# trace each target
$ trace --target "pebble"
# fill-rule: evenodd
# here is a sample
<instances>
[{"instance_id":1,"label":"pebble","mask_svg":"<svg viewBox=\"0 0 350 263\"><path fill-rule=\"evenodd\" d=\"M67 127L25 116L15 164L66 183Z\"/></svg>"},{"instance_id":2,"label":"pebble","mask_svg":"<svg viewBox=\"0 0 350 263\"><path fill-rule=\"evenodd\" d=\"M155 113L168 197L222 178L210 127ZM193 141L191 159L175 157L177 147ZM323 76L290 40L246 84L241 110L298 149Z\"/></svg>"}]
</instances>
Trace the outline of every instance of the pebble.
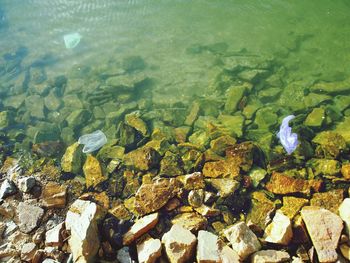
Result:
<instances>
[{"instance_id":1,"label":"pebble","mask_svg":"<svg viewBox=\"0 0 350 263\"><path fill-rule=\"evenodd\" d=\"M291 240L293 236L293 232L291 222L291 220L285 215L280 211L277 211L271 223L272 224L269 224L265 230L265 236L264 234L265 241L278 244L284 245L288 245Z\"/></svg>"},{"instance_id":2,"label":"pebble","mask_svg":"<svg viewBox=\"0 0 350 263\"><path fill-rule=\"evenodd\" d=\"M260 250L261 249L261 245L257 237L256 236L245 223L246 222L239 222L225 230L224 229L224 234L227 239L228 239L232 246L232 249L238 254L241 259L241 260L245 260L248 256L255 252Z\"/></svg>"},{"instance_id":3,"label":"pebble","mask_svg":"<svg viewBox=\"0 0 350 263\"><path fill-rule=\"evenodd\" d=\"M313 244L315 248L320 262L333 262L337 260L338 256L336 250L338 246L338 242L343 228L343 222L341 218L337 215L325 209L319 207L311 206L307 206L302 208L301 213L302 218L304 221L308 232L311 238Z\"/></svg>"},{"instance_id":4,"label":"pebble","mask_svg":"<svg viewBox=\"0 0 350 263\"><path fill-rule=\"evenodd\" d=\"M22 202L20 202L18 206L17 210L19 221L19 227L20 231L27 234L29 233L37 227L42 218L44 214L44 210L42 208Z\"/></svg>"},{"instance_id":5,"label":"pebble","mask_svg":"<svg viewBox=\"0 0 350 263\"><path fill-rule=\"evenodd\" d=\"M183 263L188 262L194 253L195 246L197 242L196 237L189 230L178 224L174 224L169 231L164 234L162 238L162 242L164 245L166 253L170 263Z\"/></svg>"},{"instance_id":6,"label":"pebble","mask_svg":"<svg viewBox=\"0 0 350 263\"><path fill-rule=\"evenodd\" d=\"M158 239L149 238L137 244L137 249L138 259L139 263L154 263L161 256L161 252L162 248L161 241Z\"/></svg>"}]
</instances>

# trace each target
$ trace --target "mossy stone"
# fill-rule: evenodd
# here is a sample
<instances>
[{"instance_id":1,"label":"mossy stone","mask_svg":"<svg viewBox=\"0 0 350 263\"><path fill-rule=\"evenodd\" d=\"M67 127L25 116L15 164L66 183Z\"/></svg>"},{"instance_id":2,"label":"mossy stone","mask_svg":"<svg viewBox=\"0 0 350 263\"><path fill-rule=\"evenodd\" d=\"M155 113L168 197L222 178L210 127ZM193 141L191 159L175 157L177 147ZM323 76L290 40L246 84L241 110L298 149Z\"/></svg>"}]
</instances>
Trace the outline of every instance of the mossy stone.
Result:
<instances>
[{"instance_id":1,"label":"mossy stone","mask_svg":"<svg viewBox=\"0 0 350 263\"><path fill-rule=\"evenodd\" d=\"M329 131L326 131L318 133L312 141L317 144L318 144L316 151L319 155L323 156L326 158L337 158L340 153L346 149L346 142L344 138L339 134L335 132Z\"/></svg>"},{"instance_id":2,"label":"mossy stone","mask_svg":"<svg viewBox=\"0 0 350 263\"><path fill-rule=\"evenodd\" d=\"M13 122L13 119L11 114L9 114L11 113L7 111L4 111L0 112L0 130L8 128Z\"/></svg>"},{"instance_id":3,"label":"mossy stone","mask_svg":"<svg viewBox=\"0 0 350 263\"><path fill-rule=\"evenodd\" d=\"M199 147L207 147L209 145L210 137L208 133L205 131L199 130L195 132L190 136L189 137L189 142L195 144L193 145L197 145Z\"/></svg>"},{"instance_id":4,"label":"mossy stone","mask_svg":"<svg viewBox=\"0 0 350 263\"><path fill-rule=\"evenodd\" d=\"M83 109L77 109L79 110L74 110L71 114L70 113L66 119L68 126L73 128L74 129L85 126L87 122L90 118L92 113L87 110Z\"/></svg>"},{"instance_id":5,"label":"mossy stone","mask_svg":"<svg viewBox=\"0 0 350 263\"><path fill-rule=\"evenodd\" d=\"M178 176L184 174L183 165L181 158L176 154L173 153L169 151L165 153L165 155L160 162L160 170L159 174L161 175L170 176Z\"/></svg>"},{"instance_id":6,"label":"mossy stone","mask_svg":"<svg viewBox=\"0 0 350 263\"><path fill-rule=\"evenodd\" d=\"M25 99L25 103L26 109L30 114L31 116L39 119L43 119L45 118L44 109L44 102L42 98L38 95L31 95L33 96L29 96Z\"/></svg>"},{"instance_id":7,"label":"mossy stone","mask_svg":"<svg viewBox=\"0 0 350 263\"><path fill-rule=\"evenodd\" d=\"M271 87L273 88L262 89L264 90L259 91L259 96L260 100L264 103L270 103L276 100L283 89L279 88Z\"/></svg>"},{"instance_id":8,"label":"mossy stone","mask_svg":"<svg viewBox=\"0 0 350 263\"><path fill-rule=\"evenodd\" d=\"M224 109L225 109L225 113L229 113L227 114L233 113L237 111L238 104L242 98L247 89L247 86L243 85L241 86L234 86L229 88L226 93L227 100L226 101Z\"/></svg>"},{"instance_id":9,"label":"mossy stone","mask_svg":"<svg viewBox=\"0 0 350 263\"><path fill-rule=\"evenodd\" d=\"M142 120L140 116L140 112L136 111L129 114L125 115L125 123L134 128L138 131L145 137L149 135L148 130L146 123Z\"/></svg>"},{"instance_id":10,"label":"mossy stone","mask_svg":"<svg viewBox=\"0 0 350 263\"><path fill-rule=\"evenodd\" d=\"M232 146L236 144L236 139L228 135L223 135L211 141L210 144L211 149L216 153L220 155L222 155L225 151L227 147Z\"/></svg>"},{"instance_id":11,"label":"mossy stone","mask_svg":"<svg viewBox=\"0 0 350 263\"><path fill-rule=\"evenodd\" d=\"M306 164L307 167L311 167L313 170L314 175L318 176L321 175L335 175L339 173L340 173L341 165L339 161L331 159L318 159L314 158L310 160L309 160Z\"/></svg>"},{"instance_id":12,"label":"mossy stone","mask_svg":"<svg viewBox=\"0 0 350 263\"><path fill-rule=\"evenodd\" d=\"M342 136L345 140L348 145L350 145L350 128L349 130L350 124L350 117L345 117L343 121L337 124L334 130L336 132Z\"/></svg>"},{"instance_id":13,"label":"mossy stone","mask_svg":"<svg viewBox=\"0 0 350 263\"><path fill-rule=\"evenodd\" d=\"M230 136L235 137L241 137L243 134L244 117L241 115L233 115L235 116L227 115L222 115L222 114L218 116L218 119L220 122L226 129L229 133Z\"/></svg>"},{"instance_id":14,"label":"mossy stone","mask_svg":"<svg viewBox=\"0 0 350 263\"><path fill-rule=\"evenodd\" d=\"M52 90L51 90L48 95L44 98L44 103L46 108L50 111L56 111L61 107L62 103L61 99L57 97L54 91Z\"/></svg>"},{"instance_id":15,"label":"mossy stone","mask_svg":"<svg viewBox=\"0 0 350 263\"><path fill-rule=\"evenodd\" d=\"M310 112L304 122L305 125L314 128L320 128L324 122L325 118L325 110L322 108L314 108L311 113Z\"/></svg>"},{"instance_id":16,"label":"mossy stone","mask_svg":"<svg viewBox=\"0 0 350 263\"><path fill-rule=\"evenodd\" d=\"M259 129L268 130L275 126L276 125L278 120L278 116L275 111L273 107L266 107L259 109L256 113L255 119L254 120L254 124L256 124L257 125Z\"/></svg>"},{"instance_id":17,"label":"mossy stone","mask_svg":"<svg viewBox=\"0 0 350 263\"><path fill-rule=\"evenodd\" d=\"M64 172L77 174L80 172L82 163L82 149L81 145L77 142L67 147L67 148L61 160L61 167Z\"/></svg>"}]
</instances>

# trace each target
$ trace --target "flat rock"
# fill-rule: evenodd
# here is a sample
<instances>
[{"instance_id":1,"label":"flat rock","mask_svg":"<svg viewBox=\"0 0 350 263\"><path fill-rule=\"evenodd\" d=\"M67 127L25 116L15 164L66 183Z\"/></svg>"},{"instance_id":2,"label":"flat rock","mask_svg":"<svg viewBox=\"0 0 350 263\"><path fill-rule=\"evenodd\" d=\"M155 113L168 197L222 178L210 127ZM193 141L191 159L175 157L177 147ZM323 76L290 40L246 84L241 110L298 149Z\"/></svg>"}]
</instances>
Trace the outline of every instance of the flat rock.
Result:
<instances>
[{"instance_id":1,"label":"flat rock","mask_svg":"<svg viewBox=\"0 0 350 263\"><path fill-rule=\"evenodd\" d=\"M0 201L11 195L15 194L17 191L17 190L13 182L7 179L5 179L2 183L0 189Z\"/></svg>"},{"instance_id":2,"label":"flat rock","mask_svg":"<svg viewBox=\"0 0 350 263\"><path fill-rule=\"evenodd\" d=\"M36 183L36 179L32 176L28 176L30 177L19 178L17 184L18 187L20 191L26 193L30 192L30 191L34 186Z\"/></svg>"},{"instance_id":3,"label":"flat rock","mask_svg":"<svg viewBox=\"0 0 350 263\"><path fill-rule=\"evenodd\" d=\"M166 253L170 263L184 263L189 261L193 255L195 247L197 240L195 236L189 230L178 224L174 224L169 231L164 234L162 238L162 242L164 245Z\"/></svg>"},{"instance_id":4,"label":"flat rock","mask_svg":"<svg viewBox=\"0 0 350 263\"><path fill-rule=\"evenodd\" d=\"M315 248L320 262L333 262L337 260L338 256L336 250L338 246L339 239L343 228L343 222L341 218L337 215L325 209L319 207L311 206L307 206L302 208L301 213L302 218L304 221L313 244Z\"/></svg>"},{"instance_id":5,"label":"flat rock","mask_svg":"<svg viewBox=\"0 0 350 263\"><path fill-rule=\"evenodd\" d=\"M29 233L37 227L44 214L44 210L41 208L37 206L27 204L23 202L20 202L18 206L17 211L19 222L19 228L21 232L25 233Z\"/></svg>"},{"instance_id":6,"label":"flat rock","mask_svg":"<svg viewBox=\"0 0 350 263\"><path fill-rule=\"evenodd\" d=\"M198 241L196 258L198 263L209 263L207 262L216 263L220 263L221 261L219 250L220 250L218 242L219 242L218 236L215 235L210 232L202 230L201 229L198 233Z\"/></svg>"},{"instance_id":7,"label":"flat rock","mask_svg":"<svg viewBox=\"0 0 350 263\"><path fill-rule=\"evenodd\" d=\"M339 207L339 215L345 223L345 228L348 235L350 234L350 198L345 198Z\"/></svg>"},{"instance_id":8,"label":"flat rock","mask_svg":"<svg viewBox=\"0 0 350 263\"><path fill-rule=\"evenodd\" d=\"M232 249L237 253L241 260L245 260L248 256L257 251L260 250L261 246L260 242L256 236L249 228L244 222L239 222L225 230L224 229L224 234L227 239L228 239L232 246Z\"/></svg>"},{"instance_id":9,"label":"flat rock","mask_svg":"<svg viewBox=\"0 0 350 263\"><path fill-rule=\"evenodd\" d=\"M124 245L128 245L147 232L154 227L155 227L158 222L159 213L154 213L149 215L148 215L141 218L135 222L135 224L131 227L129 231L124 234L123 239L123 243Z\"/></svg>"},{"instance_id":10,"label":"flat rock","mask_svg":"<svg viewBox=\"0 0 350 263\"><path fill-rule=\"evenodd\" d=\"M177 179L162 179L153 182L150 184L142 184L138 190L135 196L135 209L140 215L144 215L158 210L165 205L170 199L176 195L177 191Z\"/></svg>"},{"instance_id":11,"label":"flat rock","mask_svg":"<svg viewBox=\"0 0 350 263\"><path fill-rule=\"evenodd\" d=\"M191 231L192 232L197 232L200 230L205 229L208 223L207 219L203 216L195 212L187 212L185 213L181 213L176 216L171 220L172 224L178 224Z\"/></svg>"},{"instance_id":12,"label":"flat rock","mask_svg":"<svg viewBox=\"0 0 350 263\"><path fill-rule=\"evenodd\" d=\"M137 249L138 259L139 263L154 263L161 256L161 252L162 248L161 241L158 239L148 238L150 239L145 240L138 244L137 245Z\"/></svg>"},{"instance_id":13,"label":"flat rock","mask_svg":"<svg viewBox=\"0 0 350 263\"><path fill-rule=\"evenodd\" d=\"M98 160L93 156L89 154L88 153L83 169L86 180L86 186L88 187L92 186L94 187L96 186L107 179L103 174L101 166Z\"/></svg>"},{"instance_id":14,"label":"flat rock","mask_svg":"<svg viewBox=\"0 0 350 263\"><path fill-rule=\"evenodd\" d=\"M62 238L62 232L64 229L64 222L61 223L57 225L53 228L46 232L45 237L45 245L48 246L54 247L58 247L62 246L63 243Z\"/></svg>"},{"instance_id":15,"label":"flat rock","mask_svg":"<svg viewBox=\"0 0 350 263\"><path fill-rule=\"evenodd\" d=\"M286 194L297 193L310 194L311 190L318 192L320 191L322 185L322 181L320 180L311 180L297 179L274 171L270 179L270 180L266 186L267 190L275 194Z\"/></svg>"},{"instance_id":16,"label":"flat rock","mask_svg":"<svg viewBox=\"0 0 350 263\"><path fill-rule=\"evenodd\" d=\"M288 216L284 215L282 211L278 210L275 215L271 223L266 227L265 232L265 236L264 234L265 241L278 244L284 245L288 245L291 240L293 236L293 233L291 221Z\"/></svg>"},{"instance_id":17,"label":"flat rock","mask_svg":"<svg viewBox=\"0 0 350 263\"><path fill-rule=\"evenodd\" d=\"M100 243L98 232L97 220L101 217L101 213L98 207L95 203L78 199L71 206L67 214L65 222L66 229L70 231L71 235L68 241L69 246L72 253L74 262L92 262L99 249Z\"/></svg>"},{"instance_id":18,"label":"flat rock","mask_svg":"<svg viewBox=\"0 0 350 263\"><path fill-rule=\"evenodd\" d=\"M48 182L47 184L43 186L42 194L41 197L43 205L48 208L64 208L66 204L67 190L66 186L53 182Z\"/></svg>"},{"instance_id":19,"label":"flat rock","mask_svg":"<svg viewBox=\"0 0 350 263\"><path fill-rule=\"evenodd\" d=\"M251 263L274 263L287 262L290 260L290 256L287 252L283 251L271 250L262 250L253 254L251 258Z\"/></svg>"}]
</instances>

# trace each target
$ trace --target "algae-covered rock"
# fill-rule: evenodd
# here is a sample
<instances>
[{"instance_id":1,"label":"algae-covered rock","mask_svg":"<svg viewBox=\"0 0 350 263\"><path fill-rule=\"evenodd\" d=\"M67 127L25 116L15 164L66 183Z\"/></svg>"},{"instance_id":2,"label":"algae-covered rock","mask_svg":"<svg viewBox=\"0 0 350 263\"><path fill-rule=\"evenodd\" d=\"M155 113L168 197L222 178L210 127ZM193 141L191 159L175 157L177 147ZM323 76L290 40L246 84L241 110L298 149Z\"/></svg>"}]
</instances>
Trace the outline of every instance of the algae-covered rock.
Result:
<instances>
[{"instance_id":1,"label":"algae-covered rock","mask_svg":"<svg viewBox=\"0 0 350 263\"><path fill-rule=\"evenodd\" d=\"M315 193L312 197L310 201L310 205L312 206L316 206L324 208L334 213L338 213L338 209L342 202L344 198L344 190L342 189L335 189L330 191L319 193Z\"/></svg>"},{"instance_id":2,"label":"algae-covered rock","mask_svg":"<svg viewBox=\"0 0 350 263\"><path fill-rule=\"evenodd\" d=\"M224 115L220 114L218 117L218 119L223 126L225 127L228 132L229 135L231 136L238 137L242 137L243 133L244 117L241 115L233 115L235 116L228 115Z\"/></svg>"},{"instance_id":3,"label":"algae-covered rock","mask_svg":"<svg viewBox=\"0 0 350 263\"><path fill-rule=\"evenodd\" d=\"M338 110L343 111L349 107L350 105L350 96L342 95L338 95L334 97L333 102L334 100L334 105Z\"/></svg>"},{"instance_id":4,"label":"algae-covered rock","mask_svg":"<svg viewBox=\"0 0 350 263\"><path fill-rule=\"evenodd\" d=\"M214 178L210 179L207 179L206 182L207 182L213 187L217 190L220 197L224 198L232 194L239 188L240 184L238 181L230 179L231 178Z\"/></svg>"},{"instance_id":5,"label":"algae-covered rock","mask_svg":"<svg viewBox=\"0 0 350 263\"><path fill-rule=\"evenodd\" d=\"M181 157L183 165L185 172L190 173L196 170L200 169L200 168L204 162L204 156L201 151L200 151L196 149L187 149L183 151L182 152Z\"/></svg>"},{"instance_id":6,"label":"algae-covered rock","mask_svg":"<svg viewBox=\"0 0 350 263\"><path fill-rule=\"evenodd\" d=\"M283 90L280 88L271 87L271 88L264 89L260 91L259 91L258 95L260 99L263 103L268 103L276 100L281 92Z\"/></svg>"},{"instance_id":7,"label":"algae-covered rock","mask_svg":"<svg viewBox=\"0 0 350 263\"><path fill-rule=\"evenodd\" d=\"M89 154L88 153L83 169L86 180L86 186L88 187L92 186L95 187L100 183L106 180L107 179L103 174L101 166L99 162L96 158Z\"/></svg>"},{"instance_id":8,"label":"algae-covered rock","mask_svg":"<svg viewBox=\"0 0 350 263\"><path fill-rule=\"evenodd\" d=\"M310 91L312 92L319 93L336 94L345 93L350 92L350 80L348 79L340 82L321 82L317 83L311 87L310 86Z\"/></svg>"},{"instance_id":9,"label":"algae-covered rock","mask_svg":"<svg viewBox=\"0 0 350 263\"><path fill-rule=\"evenodd\" d=\"M77 129L77 128L85 126L87 122L90 118L91 117L91 113L87 110L79 109L78 110L74 110L66 119L67 123L69 127L73 127L73 129Z\"/></svg>"},{"instance_id":10,"label":"algae-covered rock","mask_svg":"<svg viewBox=\"0 0 350 263\"><path fill-rule=\"evenodd\" d=\"M318 144L318 146L316 150L317 154L326 158L337 158L340 153L346 149L346 142L344 138L339 134L335 132L329 131L325 131L319 133L314 137L312 141L317 144Z\"/></svg>"},{"instance_id":11,"label":"algae-covered rock","mask_svg":"<svg viewBox=\"0 0 350 263\"><path fill-rule=\"evenodd\" d=\"M290 196L283 196L283 202L282 200L283 205L280 210L284 213L283 214L287 216L291 220L300 212L301 208L309 203L309 200L307 199Z\"/></svg>"},{"instance_id":12,"label":"algae-covered rock","mask_svg":"<svg viewBox=\"0 0 350 263\"><path fill-rule=\"evenodd\" d=\"M308 114L304 122L305 125L314 128L320 128L324 122L326 117L325 116L325 110L322 108L314 108L311 113Z\"/></svg>"},{"instance_id":13,"label":"algae-covered rock","mask_svg":"<svg viewBox=\"0 0 350 263\"><path fill-rule=\"evenodd\" d=\"M256 188L263 179L264 179L267 174L267 172L266 170L259 167L254 167L249 171L249 175L252 180L254 188L255 186Z\"/></svg>"},{"instance_id":14,"label":"algae-covered rock","mask_svg":"<svg viewBox=\"0 0 350 263\"><path fill-rule=\"evenodd\" d=\"M193 102L191 106L190 110L185 120L184 124L188 126L192 126L194 122L195 122L199 115L200 107L198 102Z\"/></svg>"},{"instance_id":15,"label":"algae-covered rock","mask_svg":"<svg viewBox=\"0 0 350 263\"><path fill-rule=\"evenodd\" d=\"M211 162L206 162L203 168L203 174L205 177L216 178L233 178L231 179L238 177L240 172L240 163L238 162L234 162L234 161L230 159L225 159L227 160L222 160Z\"/></svg>"},{"instance_id":16,"label":"algae-covered rock","mask_svg":"<svg viewBox=\"0 0 350 263\"><path fill-rule=\"evenodd\" d=\"M25 103L26 109L30 114L30 116L40 119L41 119L45 118L44 109L44 102L42 98L38 95L32 95L27 97L26 96Z\"/></svg>"},{"instance_id":17,"label":"algae-covered rock","mask_svg":"<svg viewBox=\"0 0 350 263\"><path fill-rule=\"evenodd\" d=\"M46 108L50 111L56 111L61 107L62 103L61 99L57 97L54 91L55 90L51 90L48 95L44 98L44 104Z\"/></svg>"},{"instance_id":18,"label":"algae-covered rock","mask_svg":"<svg viewBox=\"0 0 350 263\"><path fill-rule=\"evenodd\" d=\"M227 99L225 105L225 112L229 114L232 113L236 112L237 110L238 103L239 103L247 89L247 85L243 85L241 86L234 86L227 89L226 94Z\"/></svg>"},{"instance_id":19,"label":"algae-covered rock","mask_svg":"<svg viewBox=\"0 0 350 263\"><path fill-rule=\"evenodd\" d=\"M208 133L205 131L199 130L195 132L189 137L189 142L193 143L193 144L198 146L201 147L205 147L209 145L210 137Z\"/></svg>"},{"instance_id":20,"label":"algae-covered rock","mask_svg":"<svg viewBox=\"0 0 350 263\"><path fill-rule=\"evenodd\" d=\"M146 64L143 58L139 56L135 55L131 55L133 56L128 56L122 59L122 67L125 71L130 73L136 71L145 69L146 65Z\"/></svg>"},{"instance_id":21,"label":"algae-covered rock","mask_svg":"<svg viewBox=\"0 0 350 263\"><path fill-rule=\"evenodd\" d=\"M341 135L345 140L348 145L350 145L350 128L349 130L350 124L350 115L349 117L345 117L343 121L338 123L335 128L334 131Z\"/></svg>"},{"instance_id":22,"label":"algae-covered rock","mask_svg":"<svg viewBox=\"0 0 350 263\"><path fill-rule=\"evenodd\" d=\"M126 166L134 167L135 168L144 171L146 171L157 166L159 162L160 156L158 152L152 148L148 147L142 147L128 153L124 155L124 159L123 159Z\"/></svg>"},{"instance_id":23,"label":"algae-covered rock","mask_svg":"<svg viewBox=\"0 0 350 263\"><path fill-rule=\"evenodd\" d=\"M276 110L272 107L266 107L259 109L256 113L254 123L255 124L257 125L259 129L263 129L268 130L277 124L278 119L278 115L276 114Z\"/></svg>"},{"instance_id":24,"label":"algae-covered rock","mask_svg":"<svg viewBox=\"0 0 350 263\"><path fill-rule=\"evenodd\" d=\"M11 114L9 114L11 113L7 111L4 111L0 112L0 130L8 128L13 122L13 118Z\"/></svg>"},{"instance_id":25,"label":"algae-covered rock","mask_svg":"<svg viewBox=\"0 0 350 263\"><path fill-rule=\"evenodd\" d=\"M184 173L182 161L180 157L180 156L177 155L169 151L168 150L165 154L165 155L160 162L160 169L159 173L160 175L171 176L176 176L181 175Z\"/></svg>"},{"instance_id":26,"label":"algae-covered rock","mask_svg":"<svg viewBox=\"0 0 350 263\"><path fill-rule=\"evenodd\" d=\"M74 173L78 174L81 169L82 153L80 145L78 142L77 142L67 147L67 148L61 160L61 166L63 171L69 173Z\"/></svg>"},{"instance_id":27,"label":"algae-covered rock","mask_svg":"<svg viewBox=\"0 0 350 263\"><path fill-rule=\"evenodd\" d=\"M146 124L140 117L140 112L135 112L125 115L125 123L134 128L141 133L144 137L148 136L148 129Z\"/></svg>"},{"instance_id":28,"label":"algae-covered rock","mask_svg":"<svg viewBox=\"0 0 350 263\"><path fill-rule=\"evenodd\" d=\"M210 146L212 150L216 153L220 155L224 153L227 147L235 145L236 141L236 139L228 135L224 135L217 138L215 139L210 142Z\"/></svg>"},{"instance_id":29,"label":"algae-covered rock","mask_svg":"<svg viewBox=\"0 0 350 263\"><path fill-rule=\"evenodd\" d=\"M316 176L321 175L335 175L339 173L340 171L341 166L339 162L339 161L331 159L319 159L313 158L306 163L307 167L311 167L313 171Z\"/></svg>"}]
</instances>

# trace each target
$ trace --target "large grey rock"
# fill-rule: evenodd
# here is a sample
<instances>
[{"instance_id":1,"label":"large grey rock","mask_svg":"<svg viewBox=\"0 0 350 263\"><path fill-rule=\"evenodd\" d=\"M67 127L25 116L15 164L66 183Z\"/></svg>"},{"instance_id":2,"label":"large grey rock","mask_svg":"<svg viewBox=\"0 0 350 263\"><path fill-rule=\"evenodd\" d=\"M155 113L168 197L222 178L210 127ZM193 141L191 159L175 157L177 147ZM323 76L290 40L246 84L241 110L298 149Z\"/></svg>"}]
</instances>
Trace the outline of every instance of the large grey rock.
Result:
<instances>
[{"instance_id":1,"label":"large grey rock","mask_svg":"<svg viewBox=\"0 0 350 263\"><path fill-rule=\"evenodd\" d=\"M93 262L94 258L98 251L100 244L97 222L101 215L100 209L98 207L95 203L78 199L71 205L70 209L67 213L66 219L65 221L66 229L70 231L71 235L68 241L69 246L71 251L73 255L73 261L81 263L86 262Z\"/></svg>"},{"instance_id":2,"label":"large grey rock","mask_svg":"<svg viewBox=\"0 0 350 263\"><path fill-rule=\"evenodd\" d=\"M36 183L36 181L34 177L32 176L28 176L30 177L19 178L17 182L18 187L21 192L27 193L33 188Z\"/></svg>"},{"instance_id":3,"label":"large grey rock","mask_svg":"<svg viewBox=\"0 0 350 263\"><path fill-rule=\"evenodd\" d=\"M20 231L27 234L29 233L37 227L42 218L44 214L44 210L42 208L22 202L20 202L18 206L17 211L19 222L19 227Z\"/></svg>"}]
</instances>

